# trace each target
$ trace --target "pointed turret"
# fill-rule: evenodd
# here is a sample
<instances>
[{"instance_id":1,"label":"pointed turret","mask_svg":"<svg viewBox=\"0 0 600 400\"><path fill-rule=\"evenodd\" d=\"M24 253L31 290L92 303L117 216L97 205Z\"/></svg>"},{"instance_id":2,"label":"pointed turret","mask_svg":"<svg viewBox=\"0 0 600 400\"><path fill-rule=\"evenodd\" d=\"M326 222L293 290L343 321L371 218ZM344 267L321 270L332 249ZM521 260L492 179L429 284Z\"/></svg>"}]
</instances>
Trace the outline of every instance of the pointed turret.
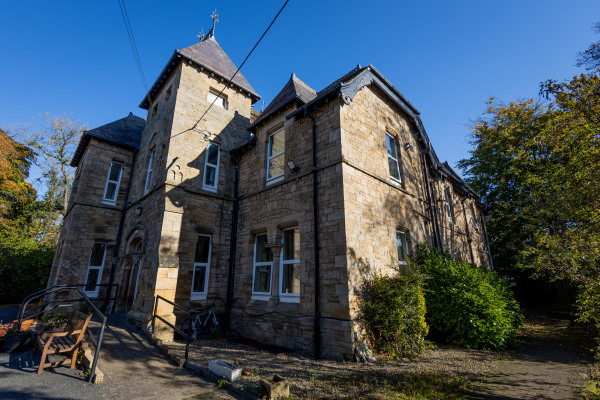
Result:
<instances>
[{"instance_id":1,"label":"pointed turret","mask_svg":"<svg viewBox=\"0 0 600 400\"><path fill-rule=\"evenodd\" d=\"M298 102L300 105L305 104L315 98L317 94L316 91L296 77L295 73L292 73L290 79L286 84L252 125L250 129L254 128L275 114L278 110L285 109L294 102Z\"/></svg>"},{"instance_id":2,"label":"pointed turret","mask_svg":"<svg viewBox=\"0 0 600 400\"><path fill-rule=\"evenodd\" d=\"M225 84L235 73L237 68L217 42L213 34L210 32L200 42L186 48L176 50L171 58L139 106L144 109L148 109L151 101L160 91L162 87L166 82L168 77L181 60L185 60L200 67L201 70L206 70L221 79ZM232 86L251 97L253 104L261 98L239 71L232 80Z\"/></svg>"}]
</instances>

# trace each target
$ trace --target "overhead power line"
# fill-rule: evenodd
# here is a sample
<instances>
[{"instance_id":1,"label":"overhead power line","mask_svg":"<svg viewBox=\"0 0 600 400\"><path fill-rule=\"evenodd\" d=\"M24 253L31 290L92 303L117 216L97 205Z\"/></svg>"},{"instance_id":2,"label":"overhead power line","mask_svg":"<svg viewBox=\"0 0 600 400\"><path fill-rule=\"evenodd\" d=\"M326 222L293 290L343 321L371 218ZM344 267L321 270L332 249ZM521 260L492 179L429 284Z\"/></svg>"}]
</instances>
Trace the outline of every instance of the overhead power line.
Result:
<instances>
[{"instance_id":1,"label":"overhead power line","mask_svg":"<svg viewBox=\"0 0 600 400\"><path fill-rule=\"evenodd\" d=\"M143 70L141 61L137 47L134 37L131 25L126 8L125 4L125 0L117 0L123 19L127 32L132 50L137 66L142 82L146 94L148 97L148 89L147 84ZM150 98L147 99L150 101Z\"/></svg>"},{"instance_id":2,"label":"overhead power line","mask_svg":"<svg viewBox=\"0 0 600 400\"><path fill-rule=\"evenodd\" d=\"M264 32L240 65L235 72L223 87L219 93L220 97L224 91L226 87L230 86L233 80L243 66L260 43L277 19L289 2L291 0L286 0L280 9ZM204 117L212 107L218 98L216 97L199 119L195 123L192 127L185 130L172 136L173 137L177 136L184 133L194 130L196 130L198 125Z\"/></svg>"}]
</instances>

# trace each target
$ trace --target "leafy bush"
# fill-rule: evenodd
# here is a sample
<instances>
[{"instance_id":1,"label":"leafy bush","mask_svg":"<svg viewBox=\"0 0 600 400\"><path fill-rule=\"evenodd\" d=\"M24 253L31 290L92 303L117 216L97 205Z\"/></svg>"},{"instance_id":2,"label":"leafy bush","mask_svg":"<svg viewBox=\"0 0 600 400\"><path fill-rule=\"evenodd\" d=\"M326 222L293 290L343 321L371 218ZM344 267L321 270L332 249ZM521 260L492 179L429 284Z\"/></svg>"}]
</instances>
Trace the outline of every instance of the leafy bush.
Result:
<instances>
[{"instance_id":1,"label":"leafy bush","mask_svg":"<svg viewBox=\"0 0 600 400\"><path fill-rule=\"evenodd\" d=\"M54 313L46 315L45 314L42 318L41 316L40 322L65 322L69 320L69 316L65 313Z\"/></svg>"},{"instance_id":2,"label":"leafy bush","mask_svg":"<svg viewBox=\"0 0 600 400\"><path fill-rule=\"evenodd\" d=\"M414 357L419 354L428 347L428 342L424 339L428 332L428 326L425 320L425 300L422 289L424 277L419 271L417 265L411 264L394 268L397 272L392 276L376 274L365 280L361 295L360 312L365 328L376 351L385 353L397 357L403 356Z\"/></svg>"},{"instance_id":3,"label":"leafy bush","mask_svg":"<svg viewBox=\"0 0 600 400\"><path fill-rule=\"evenodd\" d=\"M470 348L493 349L504 349L515 344L515 335L522 323L522 313L506 281L496 273L467 262L456 260L452 261L449 255L442 255L438 250L430 251L422 245L419 262L422 272L429 277L425 283L425 296L428 313L427 321L435 332L441 334L445 340L451 343Z\"/></svg>"},{"instance_id":4,"label":"leafy bush","mask_svg":"<svg viewBox=\"0 0 600 400\"><path fill-rule=\"evenodd\" d=\"M17 237L0 238L0 304L14 303L18 303L22 301L24 297L45 287L49 276L54 254L54 250L52 246L40 243L34 239Z\"/></svg>"}]
</instances>

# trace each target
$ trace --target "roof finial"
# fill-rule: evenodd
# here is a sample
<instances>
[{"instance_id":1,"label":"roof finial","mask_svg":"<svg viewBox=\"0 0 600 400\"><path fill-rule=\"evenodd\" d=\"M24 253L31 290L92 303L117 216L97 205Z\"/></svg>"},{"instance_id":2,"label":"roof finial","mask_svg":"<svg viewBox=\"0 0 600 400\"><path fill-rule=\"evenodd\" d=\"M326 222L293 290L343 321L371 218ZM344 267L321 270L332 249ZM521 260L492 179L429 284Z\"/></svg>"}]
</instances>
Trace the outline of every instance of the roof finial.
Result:
<instances>
[{"instance_id":1,"label":"roof finial","mask_svg":"<svg viewBox=\"0 0 600 400\"><path fill-rule=\"evenodd\" d=\"M204 39L205 35L203 31L203 28L200 33L197 36L200 42L202 42Z\"/></svg>"},{"instance_id":2,"label":"roof finial","mask_svg":"<svg viewBox=\"0 0 600 400\"><path fill-rule=\"evenodd\" d=\"M213 26L211 30L212 34L212 37L214 37L215 27L217 22L220 22L218 18L217 10L215 9L214 13L211 16L211 17L213 21Z\"/></svg>"}]
</instances>

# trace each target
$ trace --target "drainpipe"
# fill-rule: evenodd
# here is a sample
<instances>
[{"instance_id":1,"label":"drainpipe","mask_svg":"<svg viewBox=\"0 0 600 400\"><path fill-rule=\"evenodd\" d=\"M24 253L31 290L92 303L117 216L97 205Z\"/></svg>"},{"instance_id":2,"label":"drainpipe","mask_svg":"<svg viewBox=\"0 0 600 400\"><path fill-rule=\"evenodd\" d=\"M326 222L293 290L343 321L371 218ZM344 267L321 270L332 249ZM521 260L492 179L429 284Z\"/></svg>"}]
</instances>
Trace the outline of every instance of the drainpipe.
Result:
<instances>
[{"instance_id":1,"label":"drainpipe","mask_svg":"<svg viewBox=\"0 0 600 400\"><path fill-rule=\"evenodd\" d=\"M318 191L317 168L317 150L316 123L315 118L309 114L308 115L312 122L312 154L313 168L312 172L313 180L313 212L314 234L314 257L315 261L314 270L315 274L314 289L314 315L313 333L314 355L316 359L321 359L321 332L320 321L321 317L320 310L320 266L319 255L320 251L319 244L318 213Z\"/></svg>"},{"instance_id":2,"label":"drainpipe","mask_svg":"<svg viewBox=\"0 0 600 400\"><path fill-rule=\"evenodd\" d=\"M472 241L470 233L469 225L468 221L467 216L465 205L464 203L467 198L466 196L462 201L461 200L465 220L465 224L467 237L471 257L471 261L474 265L475 262L473 250L472 245Z\"/></svg>"},{"instance_id":3,"label":"drainpipe","mask_svg":"<svg viewBox=\"0 0 600 400\"><path fill-rule=\"evenodd\" d=\"M112 285L114 281L118 259L120 244L124 227L126 212L133 176L135 166L135 162L138 151L136 148L133 154L129 178L124 201L117 233L116 241L112 259L110 275L108 285L108 293L106 298L102 307L102 312L105 313L109 300L112 296Z\"/></svg>"},{"instance_id":4,"label":"drainpipe","mask_svg":"<svg viewBox=\"0 0 600 400\"><path fill-rule=\"evenodd\" d=\"M429 171L426 162L425 153L423 153L422 158L426 184L427 192L427 199L429 203L429 210L431 215L433 236L433 242L434 248L441 248L441 244L439 241L439 228L437 225L438 221L437 220L436 206L432 197L432 192L430 180L429 175Z\"/></svg>"},{"instance_id":5,"label":"drainpipe","mask_svg":"<svg viewBox=\"0 0 600 400\"><path fill-rule=\"evenodd\" d=\"M231 157L235 167L234 180L234 197L232 221L230 242L229 263L227 289L226 308L224 322L222 329L223 329L223 333L228 331L230 324L231 311L233 306L233 293L234 285L235 263L237 239L238 212L239 206L239 191L238 193L239 179L240 157L236 158L232 150Z\"/></svg>"},{"instance_id":6,"label":"drainpipe","mask_svg":"<svg viewBox=\"0 0 600 400\"><path fill-rule=\"evenodd\" d=\"M486 228L485 221L483 214L483 212L480 212L482 225L485 240L488 253L488 255L490 266L491 271L494 271L489 243L489 241Z\"/></svg>"}]
</instances>

